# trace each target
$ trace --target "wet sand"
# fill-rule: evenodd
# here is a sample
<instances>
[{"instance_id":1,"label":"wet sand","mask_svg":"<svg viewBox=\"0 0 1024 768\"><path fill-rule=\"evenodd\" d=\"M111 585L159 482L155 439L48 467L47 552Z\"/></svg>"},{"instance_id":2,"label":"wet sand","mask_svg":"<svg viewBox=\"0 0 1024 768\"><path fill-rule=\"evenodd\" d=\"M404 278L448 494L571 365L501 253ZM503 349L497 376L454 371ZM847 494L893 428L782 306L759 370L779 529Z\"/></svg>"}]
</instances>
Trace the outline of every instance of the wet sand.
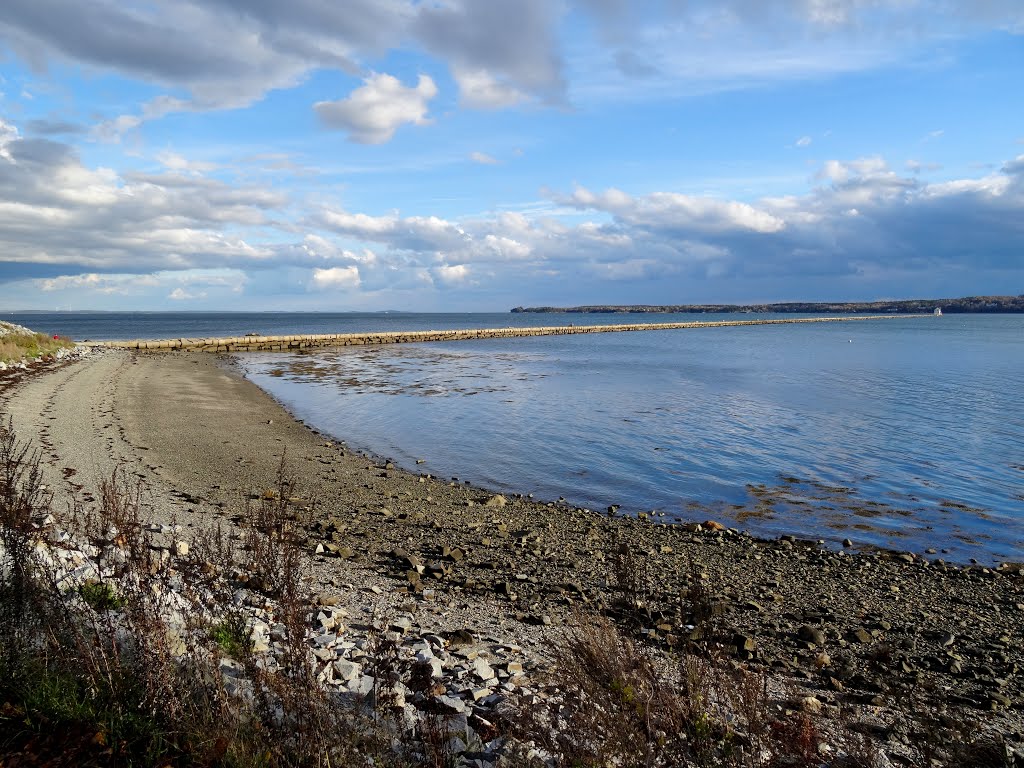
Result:
<instances>
[{"instance_id":1,"label":"wet sand","mask_svg":"<svg viewBox=\"0 0 1024 768\"><path fill-rule=\"evenodd\" d=\"M481 637L518 644L542 666L555 639L599 610L616 615L658 649L674 653L701 631L721 652L817 694L827 704L850 704L867 709L906 706L908 691L966 712L992 728L1011 735L1021 732L1024 658L1024 578L1017 567L998 569L943 566L906 553L837 553L807 541L755 539L740 532L628 519L510 496L499 499L482 489L405 472L339 444L299 423L263 391L234 372L229 362L201 352L148 354L112 350L27 378L0 391L0 412L11 417L19 437L37 440L58 506L95 505L99 481L116 467L141 482L148 513L156 522L235 526L248 500L273 487L282 455L295 486L296 507L314 507L308 535L311 588L340 592L350 613L379 616L408 610L425 631L468 629ZM636 587L629 597L643 606L627 610L615 585L626 559ZM423 574L410 575L410 557L422 565Z\"/></svg>"}]
</instances>

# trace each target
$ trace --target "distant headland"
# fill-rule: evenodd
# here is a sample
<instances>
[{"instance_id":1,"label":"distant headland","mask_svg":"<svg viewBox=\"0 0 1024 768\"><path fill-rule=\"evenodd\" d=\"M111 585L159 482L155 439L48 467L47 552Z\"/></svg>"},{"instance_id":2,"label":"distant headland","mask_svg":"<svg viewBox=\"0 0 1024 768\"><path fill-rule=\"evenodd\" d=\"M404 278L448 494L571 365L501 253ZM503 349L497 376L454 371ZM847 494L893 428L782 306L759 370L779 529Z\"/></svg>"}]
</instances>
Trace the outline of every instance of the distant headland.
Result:
<instances>
[{"instance_id":1,"label":"distant headland","mask_svg":"<svg viewBox=\"0 0 1024 768\"><path fill-rule=\"evenodd\" d=\"M742 305L736 304L637 305L599 305L568 307L514 307L511 313L791 313L824 313L916 314L932 312L939 307L943 313L1024 313L1024 294L1017 296L976 296L957 298L932 299L892 300L868 302L796 302Z\"/></svg>"}]
</instances>

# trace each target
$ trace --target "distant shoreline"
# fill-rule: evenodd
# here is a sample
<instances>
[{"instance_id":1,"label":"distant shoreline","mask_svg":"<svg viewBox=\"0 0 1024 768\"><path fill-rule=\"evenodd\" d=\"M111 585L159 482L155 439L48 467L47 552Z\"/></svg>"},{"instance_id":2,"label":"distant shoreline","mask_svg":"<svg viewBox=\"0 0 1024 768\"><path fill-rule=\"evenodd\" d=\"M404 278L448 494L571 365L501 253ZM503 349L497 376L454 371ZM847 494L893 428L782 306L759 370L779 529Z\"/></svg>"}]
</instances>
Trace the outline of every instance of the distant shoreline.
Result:
<instances>
[{"instance_id":1,"label":"distant shoreline","mask_svg":"<svg viewBox=\"0 0 1024 768\"><path fill-rule=\"evenodd\" d=\"M951 298L896 300L868 302L796 302L742 305L736 304L631 305L592 305L569 307L541 306L512 308L511 313L575 313L579 314L602 313L701 313L839 313L854 314L869 313L910 314L929 313L939 308L944 313L956 314L971 313L1024 313L1024 295L1018 296L986 296Z\"/></svg>"}]
</instances>

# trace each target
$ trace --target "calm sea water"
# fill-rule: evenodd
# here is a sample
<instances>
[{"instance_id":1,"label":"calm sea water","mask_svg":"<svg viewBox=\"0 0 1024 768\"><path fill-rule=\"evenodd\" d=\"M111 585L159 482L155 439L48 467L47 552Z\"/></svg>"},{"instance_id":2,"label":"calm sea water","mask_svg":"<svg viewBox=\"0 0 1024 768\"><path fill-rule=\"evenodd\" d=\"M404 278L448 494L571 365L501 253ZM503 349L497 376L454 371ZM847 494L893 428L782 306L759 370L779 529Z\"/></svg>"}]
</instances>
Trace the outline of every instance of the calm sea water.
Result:
<instances>
[{"instance_id":1,"label":"calm sea water","mask_svg":"<svg viewBox=\"0 0 1024 768\"><path fill-rule=\"evenodd\" d=\"M766 536L780 533L918 551L933 548L949 560L1024 561L1024 315L951 315L936 318L549 337L319 350L304 354L253 353L239 357L246 374L307 422L328 433L412 469L548 499L596 509L619 503L620 514L654 510L674 520L718 519ZM139 315L29 315L12 318L37 330L95 338L413 329L713 319L725 316L381 315L236 315L145 314Z\"/></svg>"}]
</instances>

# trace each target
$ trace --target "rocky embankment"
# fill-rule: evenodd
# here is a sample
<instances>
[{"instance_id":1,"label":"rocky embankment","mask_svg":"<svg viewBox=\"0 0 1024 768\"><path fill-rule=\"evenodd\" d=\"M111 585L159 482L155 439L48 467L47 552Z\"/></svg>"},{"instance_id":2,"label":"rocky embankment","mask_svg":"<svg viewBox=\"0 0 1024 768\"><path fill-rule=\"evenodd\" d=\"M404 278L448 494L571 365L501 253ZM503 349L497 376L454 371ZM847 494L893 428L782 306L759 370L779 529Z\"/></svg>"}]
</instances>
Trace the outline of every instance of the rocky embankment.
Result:
<instances>
[{"instance_id":1,"label":"rocky embankment","mask_svg":"<svg viewBox=\"0 0 1024 768\"><path fill-rule=\"evenodd\" d=\"M22 372L26 372L47 364L59 362L84 356L90 352L90 347L82 345L76 345L67 347L60 347L39 356L7 361L0 359L0 384L7 379L16 379ZM5 321L0 321L0 345L6 337L34 335L34 331L23 326Z\"/></svg>"},{"instance_id":2,"label":"rocky embankment","mask_svg":"<svg viewBox=\"0 0 1024 768\"><path fill-rule=\"evenodd\" d=\"M1 411L13 414L16 430L42 432L50 478L76 504L97 498L91 476L114 464L126 469L146 487L153 521L197 530L215 520L237 534L245 520L241 505L272 493L274 473L283 456L295 485L290 504L304 521L304 547L310 558L307 577L318 602L310 617L310 649L322 664L323 682L354 694L368 686L364 644L382 630L438 674L429 694L456 713L488 722L507 696L547 697L552 650L596 615L609 615L672 668L688 652L766 674L780 707L798 707L832 722L852 722L896 755L909 743L907 712L927 712L951 740L957 728L999 735L1020 752L1024 719L1024 578L1020 565L964 567L945 564L930 554L841 551L790 538L762 541L709 520L693 525L667 525L654 516L621 517L613 507L599 512L471 487L455 478L436 478L403 470L383 459L366 456L299 424L254 385L218 367L210 356L175 353L152 355L107 351L88 362L30 380L5 395ZM274 611L241 593L264 645L274 646ZM238 590L250 589L245 573L238 573Z\"/></svg>"}]
</instances>

